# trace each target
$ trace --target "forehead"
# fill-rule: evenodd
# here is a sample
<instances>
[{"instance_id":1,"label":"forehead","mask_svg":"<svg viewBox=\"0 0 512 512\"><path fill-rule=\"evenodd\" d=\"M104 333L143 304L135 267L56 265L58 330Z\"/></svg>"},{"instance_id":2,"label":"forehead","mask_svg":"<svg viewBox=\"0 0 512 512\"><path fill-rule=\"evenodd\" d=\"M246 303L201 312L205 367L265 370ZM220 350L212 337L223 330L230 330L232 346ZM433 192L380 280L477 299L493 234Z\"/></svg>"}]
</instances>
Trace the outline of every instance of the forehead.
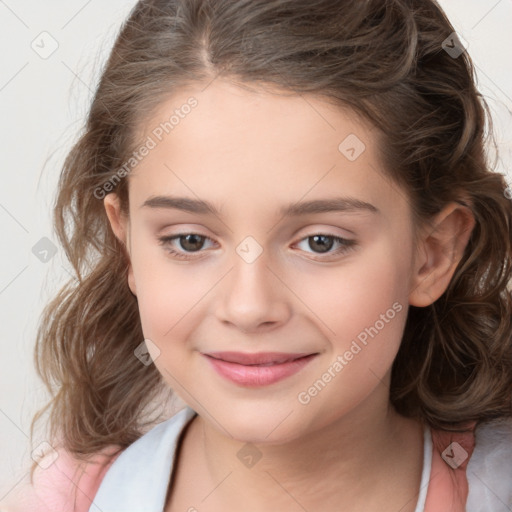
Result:
<instances>
[{"instance_id":1,"label":"forehead","mask_svg":"<svg viewBox=\"0 0 512 512\"><path fill-rule=\"evenodd\" d=\"M302 198L313 199L327 194L353 196L372 204L394 208L404 195L383 171L378 152L379 132L348 109L337 106L317 96L278 94L266 90L250 91L216 78L209 86L189 87L179 90L162 102L151 117L141 126L141 141L151 141L151 149L130 174L130 195L139 206L150 196L168 194L207 199L223 206L228 198L233 206L244 204L244 209L261 208L276 201L289 204Z\"/></svg>"},{"instance_id":2,"label":"forehead","mask_svg":"<svg viewBox=\"0 0 512 512\"><path fill-rule=\"evenodd\" d=\"M248 90L221 79L217 79L205 86L192 86L178 90L162 102L151 116L141 126L141 140L151 134L158 146L179 142L183 150L193 149L197 155L202 153L239 156L247 158L270 156L274 157L282 153L291 158L295 155L299 158L316 151L321 154L329 152L338 157L339 143L349 135L364 141L371 153L377 142L378 132L349 108L333 104L320 96L294 94L270 87L264 89ZM293 154L288 153L291 147L295 150Z\"/></svg>"}]
</instances>

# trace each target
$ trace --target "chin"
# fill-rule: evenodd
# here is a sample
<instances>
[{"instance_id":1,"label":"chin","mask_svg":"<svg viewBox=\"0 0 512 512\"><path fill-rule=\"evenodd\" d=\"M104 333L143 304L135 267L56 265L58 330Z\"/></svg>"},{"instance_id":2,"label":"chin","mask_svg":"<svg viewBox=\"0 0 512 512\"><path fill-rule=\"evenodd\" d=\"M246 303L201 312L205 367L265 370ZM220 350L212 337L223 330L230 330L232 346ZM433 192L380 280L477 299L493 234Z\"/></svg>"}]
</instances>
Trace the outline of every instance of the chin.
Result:
<instances>
[{"instance_id":1,"label":"chin","mask_svg":"<svg viewBox=\"0 0 512 512\"><path fill-rule=\"evenodd\" d=\"M295 440L305 434L309 425L309 421L299 415L300 409L286 408L281 405L278 410L270 405L266 408L260 404L254 403L253 405L247 404L243 407L224 408L222 415L214 415L218 422L212 421L210 415L206 415L205 420L222 433L226 434L226 430L235 439L240 442L265 445L282 444ZM213 409L209 411L213 415Z\"/></svg>"}]
</instances>

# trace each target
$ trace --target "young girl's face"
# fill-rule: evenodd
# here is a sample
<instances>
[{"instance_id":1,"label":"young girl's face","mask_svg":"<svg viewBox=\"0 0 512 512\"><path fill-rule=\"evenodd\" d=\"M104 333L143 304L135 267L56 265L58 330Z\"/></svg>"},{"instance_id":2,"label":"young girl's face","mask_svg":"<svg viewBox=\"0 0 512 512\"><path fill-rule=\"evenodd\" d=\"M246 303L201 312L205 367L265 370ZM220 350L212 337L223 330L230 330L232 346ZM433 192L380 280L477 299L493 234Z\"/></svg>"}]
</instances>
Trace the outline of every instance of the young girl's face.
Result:
<instances>
[{"instance_id":1,"label":"young girl's face","mask_svg":"<svg viewBox=\"0 0 512 512\"><path fill-rule=\"evenodd\" d=\"M351 114L312 96L288 96L250 92L218 79L203 90L198 86L180 90L144 126L145 155L129 176L129 220L116 232L125 238L131 261L129 284L137 296L143 331L155 364L169 385L214 428L239 440L277 443L296 438L356 413L368 421L388 407L390 369L402 337L411 292L417 284L412 278L415 258L411 212L405 193L385 176L376 147L376 133ZM228 351L249 354L284 352L288 359L306 354L312 356L299 362L262 367L217 362L205 354ZM107 208L116 204L112 193L105 200Z\"/></svg>"}]
</instances>

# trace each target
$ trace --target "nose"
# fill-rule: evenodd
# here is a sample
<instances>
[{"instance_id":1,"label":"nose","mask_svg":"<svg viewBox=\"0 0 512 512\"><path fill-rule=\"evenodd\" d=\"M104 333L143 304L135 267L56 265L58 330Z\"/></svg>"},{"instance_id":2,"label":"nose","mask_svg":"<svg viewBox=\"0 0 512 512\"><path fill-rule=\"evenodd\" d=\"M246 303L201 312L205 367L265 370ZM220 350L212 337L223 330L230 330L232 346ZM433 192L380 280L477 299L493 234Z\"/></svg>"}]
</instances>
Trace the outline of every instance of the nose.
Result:
<instances>
[{"instance_id":1,"label":"nose","mask_svg":"<svg viewBox=\"0 0 512 512\"><path fill-rule=\"evenodd\" d=\"M267 331L282 325L287 322L291 315L290 293L288 289L275 274L279 273L269 267L267 261L263 254L250 264L236 254L233 259L234 267L223 282L223 286L219 290L219 296L217 308L217 317L221 322L233 325L243 332L252 332Z\"/></svg>"}]
</instances>

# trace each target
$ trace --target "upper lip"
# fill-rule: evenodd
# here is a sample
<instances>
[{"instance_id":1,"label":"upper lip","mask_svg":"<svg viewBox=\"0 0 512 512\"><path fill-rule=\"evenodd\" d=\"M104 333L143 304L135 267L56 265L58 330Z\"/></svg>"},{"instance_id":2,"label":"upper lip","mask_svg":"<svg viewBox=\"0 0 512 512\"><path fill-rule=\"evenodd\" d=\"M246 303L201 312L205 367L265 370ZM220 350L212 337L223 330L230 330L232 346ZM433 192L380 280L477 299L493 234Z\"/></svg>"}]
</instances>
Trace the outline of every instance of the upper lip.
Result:
<instances>
[{"instance_id":1,"label":"upper lip","mask_svg":"<svg viewBox=\"0 0 512 512\"><path fill-rule=\"evenodd\" d=\"M273 363L277 364L290 361L307 356L312 355L312 353L293 353L271 352L248 353L228 351L226 352L214 352L204 353L204 355L223 360L223 361L232 362L245 365L252 365Z\"/></svg>"}]
</instances>

